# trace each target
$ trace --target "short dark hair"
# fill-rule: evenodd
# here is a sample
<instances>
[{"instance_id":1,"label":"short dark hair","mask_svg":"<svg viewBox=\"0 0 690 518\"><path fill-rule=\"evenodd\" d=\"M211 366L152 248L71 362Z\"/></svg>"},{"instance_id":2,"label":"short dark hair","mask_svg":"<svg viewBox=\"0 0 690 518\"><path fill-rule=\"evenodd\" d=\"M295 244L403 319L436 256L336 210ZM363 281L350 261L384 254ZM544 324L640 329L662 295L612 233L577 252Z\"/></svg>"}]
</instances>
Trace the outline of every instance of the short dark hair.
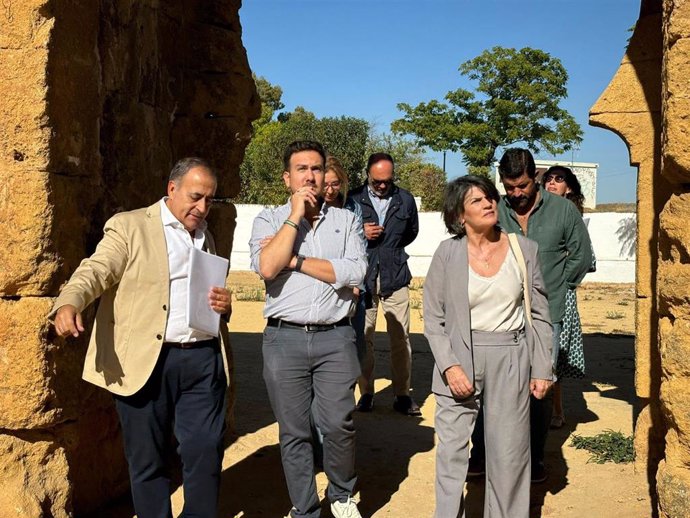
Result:
<instances>
[{"instance_id":1,"label":"short dark hair","mask_svg":"<svg viewBox=\"0 0 690 518\"><path fill-rule=\"evenodd\" d=\"M181 159L176 162L171 171L169 177L169 181L174 182L176 185L192 168L201 167L207 170L213 179L217 182L217 175L215 171L211 166L208 161L198 157L187 157Z\"/></svg>"},{"instance_id":2,"label":"short dark hair","mask_svg":"<svg viewBox=\"0 0 690 518\"><path fill-rule=\"evenodd\" d=\"M545 186L545 180L547 175L554 174L559 174L563 175L566 183L571 192L567 193L565 197L574 203L582 215L584 208L584 204L585 198L582 192L581 186L576 176L569 167L559 165L555 165L548 168L542 176L542 185Z\"/></svg>"},{"instance_id":3,"label":"short dark hair","mask_svg":"<svg viewBox=\"0 0 690 518\"><path fill-rule=\"evenodd\" d=\"M530 178L535 178L536 174L536 168L533 156L528 149L520 148L509 148L504 153L499 163L499 173L501 177L512 179L518 178L526 172Z\"/></svg>"},{"instance_id":4,"label":"short dark hair","mask_svg":"<svg viewBox=\"0 0 690 518\"><path fill-rule=\"evenodd\" d=\"M320 154L321 156L325 167L326 159L326 153L323 146L319 142L306 140L299 141L294 141L287 146L283 156L283 161L284 171L288 171L290 166L290 159L293 154L304 151L314 151Z\"/></svg>"},{"instance_id":5,"label":"short dark hair","mask_svg":"<svg viewBox=\"0 0 690 518\"><path fill-rule=\"evenodd\" d=\"M389 161L395 168L395 164L393 158L390 154L383 152L378 152L370 155L367 162L366 172L369 173L372 166L381 161Z\"/></svg>"},{"instance_id":6,"label":"short dark hair","mask_svg":"<svg viewBox=\"0 0 690 518\"><path fill-rule=\"evenodd\" d=\"M464 212L464 202L467 195L473 187L480 189L485 195L496 202L500 202L500 195L496 187L491 181L484 177L479 176L467 175L451 181L446 185L443 204L443 216L444 222L449 233L461 238L465 233L464 226L460 224L460 218Z\"/></svg>"}]
</instances>

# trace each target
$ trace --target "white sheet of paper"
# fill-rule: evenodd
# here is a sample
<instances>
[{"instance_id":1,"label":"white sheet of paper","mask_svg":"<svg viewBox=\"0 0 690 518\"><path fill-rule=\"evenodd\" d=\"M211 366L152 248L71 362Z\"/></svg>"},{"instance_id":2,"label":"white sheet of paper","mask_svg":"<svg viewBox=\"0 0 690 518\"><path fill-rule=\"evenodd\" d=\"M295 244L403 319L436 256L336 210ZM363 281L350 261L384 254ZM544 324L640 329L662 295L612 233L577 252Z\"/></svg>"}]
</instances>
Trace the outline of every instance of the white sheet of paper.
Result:
<instances>
[{"instance_id":1,"label":"white sheet of paper","mask_svg":"<svg viewBox=\"0 0 690 518\"><path fill-rule=\"evenodd\" d=\"M215 312L210 306L208 300L208 294L212 286L224 287L229 264L227 259L192 248L190 255L188 278L188 294L187 325L191 328L214 336L218 335L219 328L220 314Z\"/></svg>"}]
</instances>

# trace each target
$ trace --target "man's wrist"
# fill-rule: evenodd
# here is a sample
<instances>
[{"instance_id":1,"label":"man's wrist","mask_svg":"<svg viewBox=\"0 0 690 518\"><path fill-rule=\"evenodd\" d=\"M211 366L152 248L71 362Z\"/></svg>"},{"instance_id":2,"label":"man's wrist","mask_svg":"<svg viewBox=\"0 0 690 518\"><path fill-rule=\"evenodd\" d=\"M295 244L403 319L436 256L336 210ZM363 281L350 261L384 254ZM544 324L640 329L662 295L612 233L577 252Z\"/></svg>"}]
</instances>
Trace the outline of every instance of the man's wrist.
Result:
<instances>
[{"instance_id":1,"label":"man's wrist","mask_svg":"<svg viewBox=\"0 0 690 518\"><path fill-rule=\"evenodd\" d=\"M302 266L305 259L305 256L301 255L298 254L296 257L296 261L294 269L297 272L301 272Z\"/></svg>"}]
</instances>

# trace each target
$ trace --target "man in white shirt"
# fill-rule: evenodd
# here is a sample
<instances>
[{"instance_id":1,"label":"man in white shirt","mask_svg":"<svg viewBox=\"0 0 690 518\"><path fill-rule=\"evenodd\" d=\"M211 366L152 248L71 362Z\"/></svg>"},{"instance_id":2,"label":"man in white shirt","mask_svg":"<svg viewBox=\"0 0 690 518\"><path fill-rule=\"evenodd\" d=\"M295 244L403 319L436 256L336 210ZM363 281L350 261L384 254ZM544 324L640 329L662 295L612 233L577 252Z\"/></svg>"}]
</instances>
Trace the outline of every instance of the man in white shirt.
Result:
<instances>
[{"instance_id":1,"label":"man in white shirt","mask_svg":"<svg viewBox=\"0 0 690 518\"><path fill-rule=\"evenodd\" d=\"M215 518L222 461L226 390L230 380L225 350L228 344L226 322L231 309L230 294L224 287L209 287L208 305L222 316L218 334L210 335L188 327L187 318L189 264L192 247L215 254L215 245L205 223L217 186L216 176L209 164L200 158L185 158L172 168L167 188L168 195L150 207L114 215L104 226L104 236L93 255L82 262L62 290L50 314L58 335L78 337L85 329L81 312L97 298L101 298L84 365L83 378L113 393L121 424L135 510L139 518L166 518L171 516L170 479L165 461L173 434L179 443L178 450L183 462L184 516Z\"/></svg>"}]
</instances>

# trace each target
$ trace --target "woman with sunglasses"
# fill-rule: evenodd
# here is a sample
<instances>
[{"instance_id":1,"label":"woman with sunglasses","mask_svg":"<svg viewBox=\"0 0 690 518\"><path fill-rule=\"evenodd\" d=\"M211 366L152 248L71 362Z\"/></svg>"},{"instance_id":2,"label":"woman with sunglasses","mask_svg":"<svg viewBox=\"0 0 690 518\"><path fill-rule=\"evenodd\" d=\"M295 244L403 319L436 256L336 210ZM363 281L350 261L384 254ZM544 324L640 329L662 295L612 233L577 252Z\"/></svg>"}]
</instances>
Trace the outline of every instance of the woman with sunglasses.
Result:
<instances>
[{"instance_id":1,"label":"woman with sunglasses","mask_svg":"<svg viewBox=\"0 0 690 518\"><path fill-rule=\"evenodd\" d=\"M583 336L575 289L568 289L566 293L566 305L560 337L560 348L556 371L558 380L553 386L553 413L551 423L551 428L561 428L565 423L565 419L562 401L562 393L560 380L564 377L569 378L584 378L585 366L583 347ZM579 181L570 168L563 166L557 165L549 168L542 177L542 185L548 191L556 195L567 198L575 204L582 215L583 211L584 198ZM594 253L593 260L591 271L595 269Z\"/></svg>"}]
</instances>

